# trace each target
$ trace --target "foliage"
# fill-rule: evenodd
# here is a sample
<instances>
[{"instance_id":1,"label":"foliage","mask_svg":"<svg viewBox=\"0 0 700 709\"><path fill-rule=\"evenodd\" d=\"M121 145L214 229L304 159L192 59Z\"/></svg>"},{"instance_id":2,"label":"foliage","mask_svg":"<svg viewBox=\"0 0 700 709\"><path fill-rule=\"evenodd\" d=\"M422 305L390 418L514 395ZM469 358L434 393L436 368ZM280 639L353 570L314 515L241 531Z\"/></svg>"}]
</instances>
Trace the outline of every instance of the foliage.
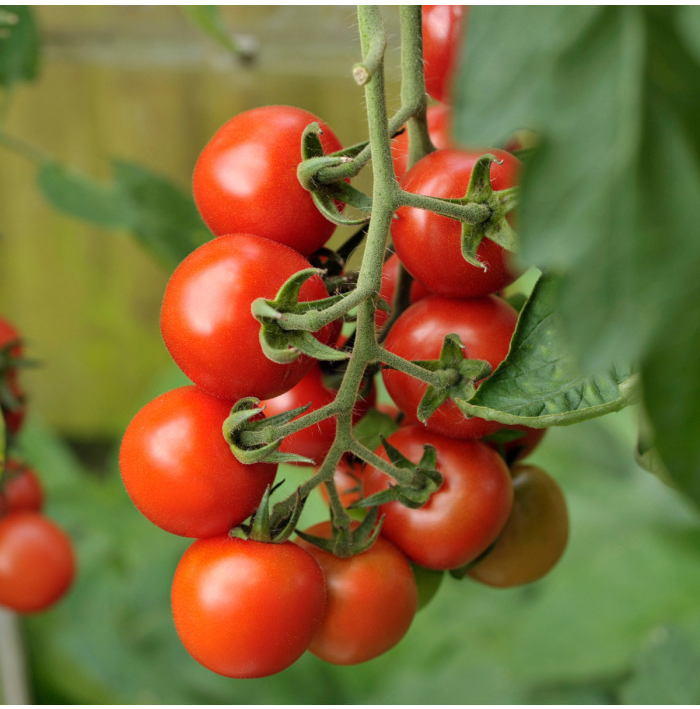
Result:
<instances>
[{"instance_id":1,"label":"foliage","mask_svg":"<svg viewBox=\"0 0 700 709\"><path fill-rule=\"evenodd\" d=\"M696 502L700 502L700 435L700 371L693 355L700 350L697 273L700 267L700 241L696 236L700 216L700 125L697 120L700 91L700 67L697 50L700 33L697 8L627 7L476 8L471 16L456 91L455 129L460 139L483 145L504 140L517 128L536 129L541 141L529 159L521 206L522 259L546 269L565 270L559 307L571 344L589 369L605 367L612 361L640 363L648 414L655 428L657 445L672 477Z\"/></svg>"}]
</instances>

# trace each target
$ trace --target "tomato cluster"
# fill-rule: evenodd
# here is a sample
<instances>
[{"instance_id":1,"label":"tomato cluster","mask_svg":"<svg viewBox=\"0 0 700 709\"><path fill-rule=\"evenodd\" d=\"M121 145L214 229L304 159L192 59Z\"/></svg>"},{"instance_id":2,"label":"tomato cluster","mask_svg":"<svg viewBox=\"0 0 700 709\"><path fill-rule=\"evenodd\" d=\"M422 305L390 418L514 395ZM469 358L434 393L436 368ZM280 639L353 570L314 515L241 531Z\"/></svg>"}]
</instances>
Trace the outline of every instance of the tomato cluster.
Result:
<instances>
[{"instance_id":1,"label":"tomato cluster","mask_svg":"<svg viewBox=\"0 0 700 709\"><path fill-rule=\"evenodd\" d=\"M70 587L75 571L75 559L71 541L61 528L42 514L43 500L43 489L35 471L14 456L16 438L22 427L26 411L26 401L19 377L23 348L20 334L8 321L0 316L0 390L6 438L2 443L8 455L0 481L0 605L20 613L30 613L45 610L59 600Z\"/></svg>"},{"instance_id":2,"label":"tomato cluster","mask_svg":"<svg viewBox=\"0 0 700 709\"><path fill-rule=\"evenodd\" d=\"M306 650L335 665L362 663L391 649L407 632L416 612L431 597L445 571L499 587L536 581L556 563L566 542L566 507L557 484L533 466L508 467L535 448L543 433L467 417L447 394L426 417L422 402L436 386L427 372L439 372L471 391L506 358L519 315L501 294L519 275L506 250L484 237L471 264L462 256L460 222L405 202L390 221L394 252L372 266L372 288L362 291L362 274L355 280L361 297L343 311L335 309L352 290L352 275L342 274L350 290L338 291L330 273L309 272L312 261L345 265L344 257L323 247L334 229L331 210L319 209L352 192L347 187L318 196L323 184L296 175L310 129L318 138L314 165L337 167L352 161L330 129L318 118L296 107L273 106L249 110L226 122L203 150L194 172L194 201L215 236L184 259L168 280L161 313L161 331L170 355L194 385L167 392L145 406L129 424L121 446L120 465L125 487L136 507L151 521L168 532L195 539L175 570L171 599L176 630L189 653L210 670L234 678L260 677L284 670ZM490 152L495 159L486 178L494 192L517 186L521 163L505 150L456 148L449 136L449 106L430 108L427 121L437 148L407 170L407 134L394 138L393 159L402 193L454 201L463 199L480 156ZM392 402L393 433L373 452L348 431L376 406L373 379L379 369ZM429 93L444 101L456 51L442 58L429 30L439 12L425 11L426 75ZM290 508L270 504L279 460L318 465ZM329 503L332 519L299 532L299 540L288 540L304 497L319 484ZM459 342L454 369L443 371L437 366L455 337ZM458 8L440 13L462 23L464 12ZM466 382L464 371L473 365L481 374ZM399 276L412 279L412 286L398 288ZM453 44L461 34L453 28L446 35ZM345 317L343 345L336 343ZM351 335L358 302L357 329Z\"/></svg>"}]
</instances>

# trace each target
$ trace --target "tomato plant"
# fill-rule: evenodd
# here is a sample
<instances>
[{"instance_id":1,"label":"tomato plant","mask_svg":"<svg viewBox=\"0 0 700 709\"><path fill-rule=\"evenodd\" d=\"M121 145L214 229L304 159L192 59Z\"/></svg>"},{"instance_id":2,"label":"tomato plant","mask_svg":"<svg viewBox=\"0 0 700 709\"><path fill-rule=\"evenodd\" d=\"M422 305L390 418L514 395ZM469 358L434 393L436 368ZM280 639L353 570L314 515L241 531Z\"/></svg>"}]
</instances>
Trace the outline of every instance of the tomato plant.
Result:
<instances>
[{"instance_id":1,"label":"tomato plant","mask_svg":"<svg viewBox=\"0 0 700 709\"><path fill-rule=\"evenodd\" d=\"M0 604L20 613L38 612L49 607L63 595L71 584L75 570L75 560L70 540L60 528L37 512L21 511L0 518Z\"/></svg>"},{"instance_id":2,"label":"tomato plant","mask_svg":"<svg viewBox=\"0 0 700 709\"><path fill-rule=\"evenodd\" d=\"M326 152L339 151L342 146L330 128L308 111L289 106L265 106L238 114L221 127L204 149L196 164L193 181L194 197L203 219L217 236L241 232L253 233L291 247L307 256L322 246L333 232L335 225L323 217L314 204L311 195L300 184L297 178L297 166L301 160L300 149L302 132L310 124L317 121L323 130L321 141Z\"/></svg>"},{"instance_id":3,"label":"tomato plant","mask_svg":"<svg viewBox=\"0 0 700 709\"><path fill-rule=\"evenodd\" d=\"M322 622L310 645L311 652L327 662L342 665L351 665L367 661L391 649L408 631L417 609L418 592L410 565L404 555L392 544L380 536L368 550L347 558L340 558L301 539L296 542L317 560L323 572L328 592L327 604ZM322 523L306 530L307 534L330 539L333 531L330 523Z\"/></svg>"},{"instance_id":4,"label":"tomato plant","mask_svg":"<svg viewBox=\"0 0 700 709\"><path fill-rule=\"evenodd\" d=\"M384 344L389 351L407 359L420 360L438 360L446 334L456 333L464 344L464 359L486 360L494 370L506 356L517 320L517 312L503 300L495 296L476 299L460 300L431 296L414 304L405 311L394 324ZM426 425L429 430L456 438L479 438L494 432L501 425L478 418L466 418L453 401L448 400L428 419ZM417 408L427 388L427 384L394 369L384 369L383 374L384 382L390 395L399 408L417 422Z\"/></svg>"},{"instance_id":5,"label":"tomato plant","mask_svg":"<svg viewBox=\"0 0 700 709\"><path fill-rule=\"evenodd\" d=\"M43 492L41 484L34 470L20 463L16 460L12 459L7 461L3 482L0 488L0 514L19 511L40 511L43 505Z\"/></svg>"},{"instance_id":6,"label":"tomato plant","mask_svg":"<svg viewBox=\"0 0 700 709\"><path fill-rule=\"evenodd\" d=\"M260 297L273 298L286 280L295 273L311 266L304 258L287 246L250 234L230 234L213 240L198 248L183 261L170 278L165 293L161 314L161 328L164 341L173 358L183 371L195 384L213 395L233 401L244 396L254 396L262 399L277 396L294 386L313 367L313 360L303 356L290 364L278 364L265 357L259 342L259 323L250 312L252 301ZM326 298L328 294L320 278L314 276L301 287L301 300L317 300ZM331 336L332 327L326 326L318 335L325 344Z\"/></svg>"},{"instance_id":7,"label":"tomato plant","mask_svg":"<svg viewBox=\"0 0 700 709\"><path fill-rule=\"evenodd\" d=\"M477 251L477 258L487 269L469 264L462 256L460 236L461 224L454 219L411 206L404 206L397 211L397 218L392 224L391 231L396 252L408 271L431 291L444 296L458 298L470 298L497 292L515 280L517 273L508 253L500 246L489 239L483 239ZM519 182L520 161L508 152L496 149L471 150L447 148L430 153L419 161L409 170L401 181L402 188L411 193L444 198L463 198L466 194L473 167L480 156L489 152L502 161L491 164L491 185L495 192L512 187Z\"/></svg>"},{"instance_id":8,"label":"tomato plant","mask_svg":"<svg viewBox=\"0 0 700 709\"><path fill-rule=\"evenodd\" d=\"M223 536L195 541L185 553L178 565L173 582L171 598L174 623L183 645L196 660L214 672L230 677L243 678L263 677L283 670L299 658L308 647L322 621L325 605L324 575L313 557L294 543L271 544Z\"/></svg>"},{"instance_id":9,"label":"tomato plant","mask_svg":"<svg viewBox=\"0 0 700 709\"><path fill-rule=\"evenodd\" d=\"M514 495L513 507L508 521L488 554L468 571L470 577L482 583L496 587L508 587L526 584L540 579L554 567L564 552L568 538L568 514L564 496L557 482L540 467L520 464L513 467L512 472Z\"/></svg>"},{"instance_id":10,"label":"tomato plant","mask_svg":"<svg viewBox=\"0 0 700 709\"><path fill-rule=\"evenodd\" d=\"M125 487L135 505L150 521L169 532L188 537L207 537L225 533L254 513L267 486L275 477L276 465L267 463L244 465L234 458L221 434L223 422L228 417L232 404L191 386L167 392L149 403L133 418L123 438L120 453L120 468Z\"/></svg>"},{"instance_id":11,"label":"tomato plant","mask_svg":"<svg viewBox=\"0 0 700 709\"><path fill-rule=\"evenodd\" d=\"M422 24L423 42L425 62L425 82L427 92L438 101L449 101L451 84L455 72L463 30L468 14L468 7L460 5L423 5Z\"/></svg>"},{"instance_id":12,"label":"tomato plant","mask_svg":"<svg viewBox=\"0 0 700 709\"><path fill-rule=\"evenodd\" d=\"M450 439L415 426L398 429L387 441L411 461L419 462L425 445L433 445L437 452L437 470L442 474L444 482L423 507L412 509L397 502L384 503L380 508L380 514L386 515L381 533L406 554L414 562L429 569L444 570L462 566L477 557L492 543L506 523L512 506L513 492L508 470L501 458L482 442ZM387 488L391 482L389 477L373 466L366 466L363 478L363 493L365 497ZM387 453L382 450L377 453L388 461Z\"/></svg>"}]
</instances>

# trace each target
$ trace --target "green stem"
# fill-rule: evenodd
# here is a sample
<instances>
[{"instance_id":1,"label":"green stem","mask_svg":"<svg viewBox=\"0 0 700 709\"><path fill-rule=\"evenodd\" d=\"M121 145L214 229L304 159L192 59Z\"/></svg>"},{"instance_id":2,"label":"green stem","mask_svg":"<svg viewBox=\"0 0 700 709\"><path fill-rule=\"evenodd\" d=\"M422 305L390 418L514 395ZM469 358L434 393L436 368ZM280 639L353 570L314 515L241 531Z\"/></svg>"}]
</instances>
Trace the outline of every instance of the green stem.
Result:
<instances>
[{"instance_id":1,"label":"green stem","mask_svg":"<svg viewBox=\"0 0 700 709\"><path fill-rule=\"evenodd\" d=\"M414 482L415 476L413 472L405 469L398 468L357 441L355 441L351 450L354 455L396 480L399 484L409 486Z\"/></svg>"},{"instance_id":2,"label":"green stem","mask_svg":"<svg viewBox=\"0 0 700 709\"><path fill-rule=\"evenodd\" d=\"M243 430L240 435L240 442L245 447L254 447L259 445L268 444L297 432L331 417L337 414L340 408L336 398L336 400L318 409L298 417L288 423L278 426L266 426L258 430Z\"/></svg>"},{"instance_id":3,"label":"green stem","mask_svg":"<svg viewBox=\"0 0 700 709\"><path fill-rule=\"evenodd\" d=\"M425 87L422 36L422 9L419 4L400 7L401 37L401 53L402 75L401 96L402 106L411 106L413 110L407 124L409 143L408 168L435 148L430 137L427 125L427 96Z\"/></svg>"},{"instance_id":4,"label":"green stem","mask_svg":"<svg viewBox=\"0 0 700 709\"><path fill-rule=\"evenodd\" d=\"M50 156L42 150L27 142L21 139L6 133L4 130L0 130L0 145L1 145L32 162L38 167L42 167L47 163L51 162Z\"/></svg>"},{"instance_id":5,"label":"green stem","mask_svg":"<svg viewBox=\"0 0 700 709\"><path fill-rule=\"evenodd\" d=\"M376 353L376 359L395 370L402 372L412 377L435 387L440 388L445 386L444 378L437 372L430 371L385 349L385 348L378 346Z\"/></svg>"},{"instance_id":6,"label":"green stem","mask_svg":"<svg viewBox=\"0 0 700 709\"><path fill-rule=\"evenodd\" d=\"M402 190L399 197L401 206L408 206L433 212L437 214L473 224L480 224L488 220L491 215L491 209L485 204L474 202L461 203L449 201L434 197L412 193Z\"/></svg>"}]
</instances>

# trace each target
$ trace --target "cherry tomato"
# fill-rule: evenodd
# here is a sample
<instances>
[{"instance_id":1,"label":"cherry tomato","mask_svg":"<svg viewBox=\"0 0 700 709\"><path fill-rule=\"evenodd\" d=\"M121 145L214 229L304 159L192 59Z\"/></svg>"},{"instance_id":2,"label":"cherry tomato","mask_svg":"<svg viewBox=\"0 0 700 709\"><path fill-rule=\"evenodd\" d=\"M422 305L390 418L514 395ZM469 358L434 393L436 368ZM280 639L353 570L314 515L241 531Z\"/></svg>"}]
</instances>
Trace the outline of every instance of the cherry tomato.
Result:
<instances>
[{"instance_id":1,"label":"cherry tomato","mask_svg":"<svg viewBox=\"0 0 700 709\"><path fill-rule=\"evenodd\" d=\"M222 435L222 425L232 406L231 402L213 397L191 385L165 393L145 406L131 421L122 441L120 456L120 468L125 487L134 504L149 520L166 531L186 537L207 537L225 533L243 521L255 511L266 488L274 479L277 465L264 463L246 465L238 462Z\"/></svg>"},{"instance_id":2,"label":"cherry tomato","mask_svg":"<svg viewBox=\"0 0 700 709\"><path fill-rule=\"evenodd\" d=\"M503 431L514 431L519 432L523 435L517 438L503 442L491 441L486 441L492 448L501 454L509 465L510 465L527 457L537 448L544 436L547 429L536 429L517 425L519 426L512 426L504 427Z\"/></svg>"},{"instance_id":3,"label":"cherry tomato","mask_svg":"<svg viewBox=\"0 0 700 709\"><path fill-rule=\"evenodd\" d=\"M45 609L57 601L68 589L74 576L75 562L71 541L59 527L37 512L29 511L19 511L0 518L0 604L20 613L38 612Z\"/></svg>"},{"instance_id":4,"label":"cherry tomato","mask_svg":"<svg viewBox=\"0 0 700 709\"><path fill-rule=\"evenodd\" d=\"M30 468L21 464L17 460L9 459L7 463L3 481L0 490L0 514L21 511L40 511L43 505L43 490L36 473Z\"/></svg>"},{"instance_id":5,"label":"cherry tomato","mask_svg":"<svg viewBox=\"0 0 700 709\"><path fill-rule=\"evenodd\" d=\"M429 136L437 149L451 147L453 143L451 133L451 108L444 104L430 106L427 110L427 123ZM408 130L404 130L404 132L394 138L391 145L393 163L396 175L399 180L404 176L408 168L409 141Z\"/></svg>"},{"instance_id":6,"label":"cherry tomato","mask_svg":"<svg viewBox=\"0 0 700 709\"><path fill-rule=\"evenodd\" d=\"M401 207L391 228L396 253L409 272L432 292L448 297L469 298L497 292L515 280L517 273L510 263L510 256L503 248L486 238L481 243L477 251L477 258L487 266L487 270L469 264L463 257L461 251L461 225L459 221L417 208ZM463 198L466 194L473 167L479 157L489 152L504 162L491 164L491 185L497 191L517 185L520 161L505 150L488 149L445 149L436 151L419 160L406 174L401 183L402 189L417 194L445 198Z\"/></svg>"},{"instance_id":7,"label":"cherry tomato","mask_svg":"<svg viewBox=\"0 0 700 709\"><path fill-rule=\"evenodd\" d=\"M311 254L326 242L336 227L317 210L310 193L303 188L297 178L297 167L301 160L301 137L305 127L314 122L319 123L323 132L321 139L326 154L337 151L343 147L332 131L318 118L305 110L288 106L267 106L246 111L234 117L221 127L204 149L196 164L193 181L194 197L203 219L217 236L237 232L251 232L287 245L305 255Z\"/></svg>"},{"instance_id":8,"label":"cherry tomato","mask_svg":"<svg viewBox=\"0 0 700 709\"><path fill-rule=\"evenodd\" d=\"M322 621L325 607L325 585L321 569L311 555L293 543L269 544L224 536L195 541L184 554L175 573L171 597L174 622L181 641L190 654L205 667L226 677L243 678L263 677L283 670L299 658L307 648Z\"/></svg>"},{"instance_id":9,"label":"cherry tomato","mask_svg":"<svg viewBox=\"0 0 700 709\"><path fill-rule=\"evenodd\" d=\"M415 360L435 360L439 358L445 335L455 333L462 339L464 358L486 360L494 370L507 355L517 320L517 312L503 300L495 296L466 300L456 300L433 296L423 299L408 308L394 324L385 342L386 349L406 359ZM452 400L446 400L428 420L426 425L428 429L454 438L480 438L499 429L500 424L477 418L466 418ZM417 422L417 409L428 385L396 370L385 369L382 373L387 390L397 406L413 420Z\"/></svg>"},{"instance_id":10,"label":"cherry tomato","mask_svg":"<svg viewBox=\"0 0 700 709\"><path fill-rule=\"evenodd\" d=\"M334 473L334 480L343 507L347 508L361 498L361 485L363 470L363 465L362 461L355 459L350 460L345 456L341 460ZM325 484L320 487L321 493L326 503L330 502L326 486Z\"/></svg>"},{"instance_id":11,"label":"cherry tomato","mask_svg":"<svg viewBox=\"0 0 700 709\"><path fill-rule=\"evenodd\" d=\"M515 465L511 471L514 491L514 500L512 512L493 549L467 573L474 579L489 586L505 588L530 583L543 577L556 565L565 550L568 538L568 515L564 494L556 481L540 468L530 465Z\"/></svg>"},{"instance_id":12,"label":"cherry tomato","mask_svg":"<svg viewBox=\"0 0 700 709\"><path fill-rule=\"evenodd\" d=\"M18 370L11 362L21 357L23 350L21 343L21 336L15 327L4 318L0 317L0 378L4 377L12 400L12 405L0 397L0 406L7 429L11 434L17 434L23 425L26 413L25 396L18 382Z\"/></svg>"},{"instance_id":13,"label":"cherry tomato","mask_svg":"<svg viewBox=\"0 0 700 709\"><path fill-rule=\"evenodd\" d=\"M450 103L450 89L459 56L459 49L468 12L468 7L457 5L424 5L422 15L422 27L424 52L426 89L429 95L439 101Z\"/></svg>"},{"instance_id":14,"label":"cherry tomato","mask_svg":"<svg viewBox=\"0 0 700 709\"><path fill-rule=\"evenodd\" d=\"M506 523L512 506L513 492L508 470L500 456L481 442L449 439L418 427L399 428L387 441L411 461L418 463L422 457L424 444L433 445L437 452L437 469L444 478L443 484L422 508L411 509L397 502L386 503L380 507L380 514L386 515L381 533L406 554L410 560L429 569L445 570L462 566L476 558L494 541ZM387 475L368 465L363 475L363 496L367 497L388 487L392 481ZM388 458L382 447L377 453L386 460Z\"/></svg>"},{"instance_id":15,"label":"cherry tomato","mask_svg":"<svg viewBox=\"0 0 700 709\"><path fill-rule=\"evenodd\" d=\"M296 542L314 557L322 569L326 582L328 598L324 619L309 648L311 652L327 662L340 665L352 665L372 659L394 647L408 631L417 609L418 595L416 584L409 562L396 547L380 535L369 550L348 558L339 558L301 539ZM331 523L325 522L306 530L310 535L331 538Z\"/></svg>"},{"instance_id":16,"label":"cherry tomato","mask_svg":"<svg viewBox=\"0 0 700 709\"><path fill-rule=\"evenodd\" d=\"M334 401L337 392L326 385L321 367L316 364L302 380L291 389L277 397L263 401L266 416L270 417L310 403L307 413L317 410ZM312 459L315 463L320 464L333 443L336 431L335 418L329 418L286 437L279 449L282 452L298 454ZM368 392L363 399L359 397L353 411L353 423L361 419L375 400L374 385L370 382Z\"/></svg>"},{"instance_id":17,"label":"cherry tomato","mask_svg":"<svg viewBox=\"0 0 700 709\"><path fill-rule=\"evenodd\" d=\"M274 397L292 388L313 366L314 360L303 355L291 364L278 364L265 357L259 342L260 323L251 315L251 303L258 297L273 299L284 282L296 272L311 267L307 260L288 247L258 236L247 234L232 234L209 241L190 254L178 267L172 275L166 289L161 314L161 328L164 341L176 363L193 382L210 394L233 401L248 395L262 399ZM328 293L321 279L314 275L301 289L301 300L316 300L326 298ZM322 342L327 343L334 330L330 324L317 333Z\"/></svg>"},{"instance_id":18,"label":"cherry tomato","mask_svg":"<svg viewBox=\"0 0 700 709\"><path fill-rule=\"evenodd\" d=\"M379 295L384 300L391 306L393 302L399 270L400 261L397 255L393 254L384 264L382 271L382 283ZM411 304L430 294L430 291L418 281L414 280L411 285L410 296ZM375 319L377 328L381 329L388 320L391 314L388 311L377 309Z\"/></svg>"}]
</instances>

